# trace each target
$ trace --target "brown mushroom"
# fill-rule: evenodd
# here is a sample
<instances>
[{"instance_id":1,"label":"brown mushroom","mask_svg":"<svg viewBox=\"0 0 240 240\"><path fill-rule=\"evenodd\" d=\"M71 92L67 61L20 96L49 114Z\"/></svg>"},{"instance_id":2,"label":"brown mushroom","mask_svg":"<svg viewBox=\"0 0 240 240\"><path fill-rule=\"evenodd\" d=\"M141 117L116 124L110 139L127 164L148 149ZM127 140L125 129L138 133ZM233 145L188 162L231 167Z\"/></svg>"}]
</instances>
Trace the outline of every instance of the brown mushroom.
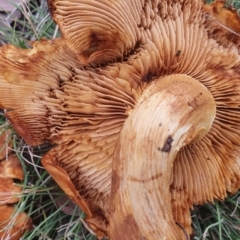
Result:
<instances>
[{"instance_id":1,"label":"brown mushroom","mask_svg":"<svg viewBox=\"0 0 240 240\"><path fill-rule=\"evenodd\" d=\"M237 43L223 36L220 42L214 34L215 21L207 17L200 0L164 1L147 1L135 0L123 11L123 7L126 1L62 1L58 0L50 2L53 15L64 35L64 39L35 41L32 48L23 50L10 45L3 46L0 51L0 107L7 109L6 115L19 134L31 145L37 145L47 140L58 145L43 156L42 163L52 176L62 188L87 214L86 223L99 237L108 236L113 240L134 239L183 239L191 233L191 220L189 210L193 205L225 198L228 192L235 193L240 187L240 136L238 132L240 128L240 92L240 57ZM101 41L97 38L98 48L91 52L91 41L87 34L88 20L94 27L93 33L101 37ZM120 38L113 41L114 31L119 31ZM126 42L130 33L134 36L130 45ZM81 65L88 63L97 63L102 62L106 64L100 65ZM97 28L101 15L104 23ZM72 26L70 16L74 16L75 22ZM131 24L131 31L127 31L129 20ZM79 47L75 37L79 37ZM86 39L86 45L80 36ZM113 27L113 34L108 32ZM125 41L121 34L126 34ZM78 15L78 7L82 14ZM122 24L123 28L117 28Z\"/></svg>"},{"instance_id":2,"label":"brown mushroom","mask_svg":"<svg viewBox=\"0 0 240 240\"><path fill-rule=\"evenodd\" d=\"M21 164L17 156L9 151L10 155L6 155L6 148L12 145L11 141L6 141L8 132L4 131L0 136L0 147L4 150L5 158L1 160L0 165L0 218L0 238L3 239L19 240L23 233L31 228L31 218L27 216L27 214L23 212L19 212L13 205L13 203L17 203L21 199L22 191L22 187L17 185L13 180L23 180L24 176ZM2 130L0 125L0 132Z\"/></svg>"},{"instance_id":3,"label":"brown mushroom","mask_svg":"<svg viewBox=\"0 0 240 240\"><path fill-rule=\"evenodd\" d=\"M22 191L22 188L14 183L14 179L23 180L23 172L21 164L19 160L15 154L10 154L12 150L8 149L12 144L12 142L8 139L9 137L7 136L11 133L8 130L4 131L4 127L0 126L0 150L1 148L0 154L1 158L2 158L0 162L0 205L15 203L19 201L20 195ZM10 155L7 154L9 153Z\"/></svg>"},{"instance_id":4,"label":"brown mushroom","mask_svg":"<svg viewBox=\"0 0 240 240\"><path fill-rule=\"evenodd\" d=\"M0 238L3 239L19 240L20 238L26 231L31 229L31 218L27 216L27 214L23 212L20 212L11 204L16 203L20 200L22 193L22 187L18 186L14 183L14 179L23 180L23 171L18 159L16 155L9 155L7 160L2 160L0 164L0 213L1 211L0 218Z\"/></svg>"},{"instance_id":5,"label":"brown mushroom","mask_svg":"<svg viewBox=\"0 0 240 240\"><path fill-rule=\"evenodd\" d=\"M2 160L0 164L0 213L1 211L0 218L0 238L5 239L18 240L27 230L31 229L32 224L31 219L27 214L23 212L19 212L12 204L18 202L21 197L22 193L22 187L18 186L14 183L14 179L23 180L23 172L22 167L16 155L11 154L6 160Z\"/></svg>"},{"instance_id":6,"label":"brown mushroom","mask_svg":"<svg viewBox=\"0 0 240 240\"><path fill-rule=\"evenodd\" d=\"M238 14L236 9L235 9L231 6L225 6L226 0L216 0L210 4L203 4L202 8L205 14L206 18L206 20L211 27L209 29L209 35L217 41L221 43L224 47L229 47L232 41L240 50L240 17Z\"/></svg>"},{"instance_id":7,"label":"brown mushroom","mask_svg":"<svg viewBox=\"0 0 240 240\"><path fill-rule=\"evenodd\" d=\"M19 240L26 230L29 230L31 227L31 221L29 217L23 212L19 212L19 214L13 206L5 205L1 205L0 208L0 213L1 211L0 218L0 238L3 239Z\"/></svg>"},{"instance_id":8,"label":"brown mushroom","mask_svg":"<svg viewBox=\"0 0 240 240\"><path fill-rule=\"evenodd\" d=\"M14 183L14 179L23 180L23 171L20 163L16 155L10 155L6 160L2 160L0 163L0 196L0 205L14 203L18 202L20 198L22 191L22 187L18 186Z\"/></svg>"},{"instance_id":9,"label":"brown mushroom","mask_svg":"<svg viewBox=\"0 0 240 240\"><path fill-rule=\"evenodd\" d=\"M23 180L24 176L24 175L21 164L19 160L15 154L10 154L5 161L1 161L0 164L0 177L3 178L10 178L14 179Z\"/></svg>"}]
</instances>

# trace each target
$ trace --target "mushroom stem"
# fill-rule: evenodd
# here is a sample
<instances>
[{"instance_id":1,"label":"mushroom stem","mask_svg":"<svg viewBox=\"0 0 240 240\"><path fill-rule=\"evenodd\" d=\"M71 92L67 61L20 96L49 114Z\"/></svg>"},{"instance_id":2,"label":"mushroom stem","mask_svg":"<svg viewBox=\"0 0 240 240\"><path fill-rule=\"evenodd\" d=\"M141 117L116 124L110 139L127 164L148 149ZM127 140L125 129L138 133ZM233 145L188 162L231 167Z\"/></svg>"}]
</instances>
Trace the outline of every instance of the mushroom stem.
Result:
<instances>
[{"instance_id":1,"label":"mushroom stem","mask_svg":"<svg viewBox=\"0 0 240 240\"><path fill-rule=\"evenodd\" d=\"M186 239L186 235L183 230L176 224L172 213L170 187L172 180L172 171L175 157L180 149L188 144L198 140L204 136L210 129L216 113L216 108L214 100L210 92L198 81L186 75L180 74L168 76L158 80L147 86L139 100L139 102L126 121L121 132L119 141L114 154L113 173L111 196L111 203L109 237L113 240L144 240L167 239L171 240L178 239Z\"/></svg>"}]
</instances>

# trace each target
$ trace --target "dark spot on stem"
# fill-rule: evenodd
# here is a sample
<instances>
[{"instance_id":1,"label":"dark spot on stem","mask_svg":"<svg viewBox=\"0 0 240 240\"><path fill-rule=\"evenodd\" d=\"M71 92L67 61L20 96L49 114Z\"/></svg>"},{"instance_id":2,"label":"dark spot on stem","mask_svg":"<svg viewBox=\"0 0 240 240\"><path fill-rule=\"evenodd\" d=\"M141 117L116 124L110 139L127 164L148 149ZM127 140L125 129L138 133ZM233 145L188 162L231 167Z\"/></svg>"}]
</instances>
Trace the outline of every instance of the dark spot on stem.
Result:
<instances>
[{"instance_id":1,"label":"dark spot on stem","mask_svg":"<svg viewBox=\"0 0 240 240\"><path fill-rule=\"evenodd\" d=\"M134 182L146 183L147 182L152 181L161 177L162 177L162 173L159 173L155 175L148 178L143 178L139 179L135 177L131 176L128 177L128 180Z\"/></svg>"},{"instance_id":2,"label":"dark spot on stem","mask_svg":"<svg viewBox=\"0 0 240 240\"><path fill-rule=\"evenodd\" d=\"M176 54L177 57L180 56L181 52L181 50L178 50Z\"/></svg>"},{"instance_id":3,"label":"dark spot on stem","mask_svg":"<svg viewBox=\"0 0 240 240\"><path fill-rule=\"evenodd\" d=\"M170 152L172 146L171 145L171 144L173 141L172 135L169 135L165 142L164 146L162 148L158 147L157 149L160 151L165 152Z\"/></svg>"}]
</instances>

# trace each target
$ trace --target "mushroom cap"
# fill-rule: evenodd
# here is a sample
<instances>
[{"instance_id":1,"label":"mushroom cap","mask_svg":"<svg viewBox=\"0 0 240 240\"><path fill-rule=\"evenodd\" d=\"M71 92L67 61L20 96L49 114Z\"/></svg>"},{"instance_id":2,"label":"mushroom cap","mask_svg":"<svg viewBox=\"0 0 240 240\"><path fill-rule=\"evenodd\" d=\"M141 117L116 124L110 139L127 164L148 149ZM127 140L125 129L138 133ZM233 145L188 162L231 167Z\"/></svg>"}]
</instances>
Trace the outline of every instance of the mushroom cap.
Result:
<instances>
[{"instance_id":1,"label":"mushroom cap","mask_svg":"<svg viewBox=\"0 0 240 240\"><path fill-rule=\"evenodd\" d=\"M0 162L0 177L3 178L10 178L14 179L23 180L24 176L24 175L21 164L17 156L13 154L10 154L7 159Z\"/></svg>"},{"instance_id":2,"label":"mushroom cap","mask_svg":"<svg viewBox=\"0 0 240 240\"><path fill-rule=\"evenodd\" d=\"M23 212L17 213L14 207L6 205L1 205L0 208L0 213L1 211L0 218L0 238L3 239L19 240L25 231L30 229L31 227L31 219L24 213ZM9 222L11 222L13 226L9 231L7 224L8 226Z\"/></svg>"},{"instance_id":3,"label":"mushroom cap","mask_svg":"<svg viewBox=\"0 0 240 240\"><path fill-rule=\"evenodd\" d=\"M14 203L18 202L21 196L22 192L22 187L18 186L14 183L14 179L23 180L24 174L23 176L23 171L19 160L16 155L11 154L11 155L7 157L7 159L1 161L0 164L0 205L2 205Z\"/></svg>"},{"instance_id":4,"label":"mushroom cap","mask_svg":"<svg viewBox=\"0 0 240 240\"><path fill-rule=\"evenodd\" d=\"M0 161L0 205L7 204L15 203L18 202L22 191L22 187L15 185L14 180L14 179L23 180L24 175L23 172L21 164L19 160L15 154L10 154L10 155L6 157L6 148L5 150L7 144L11 146L12 145L11 141L6 144L7 137L9 133L9 131L4 131L0 136L0 148L4 149L4 154L1 155L4 156L4 159ZM9 154L12 151L8 151Z\"/></svg>"},{"instance_id":5,"label":"mushroom cap","mask_svg":"<svg viewBox=\"0 0 240 240\"><path fill-rule=\"evenodd\" d=\"M177 154L172 174L173 180L169 190L172 196L172 204L175 220L185 228L187 232L191 233L189 209L192 205L224 198L228 192L233 193L240 188L240 137L238 133L240 126L239 110L240 102L239 90L240 86L240 57L237 44L225 39L219 41L210 35L214 30L213 20L207 18L199 1L159 1L144 4L142 13L145 17L139 24L141 30L140 45L133 44L138 47L125 60L119 59L115 62L100 66L84 66L78 62L79 57L74 48L70 46L66 36L62 39L36 41L31 49L24 50L8 45L0 49L0 90L1 94L0 107L8 109L7 116L20 135L32 146L47 141L58 144L43 157L43 164L60 186L88 215L86 221L99 237L107 234L109 210L109 199L111 183L113 154L123 123L137 103L145 87L156 78L176 73L187 74L204 84L213 95L217 108L216 117L208 134L198 142L185 147ZM54 12L59 12L66 1L54 3ZM113 8L120 21L124 21L118 10ZM90 1L97 5L105 2ZM79 6L86 2L79 0ZM70 50L63 41L74 50ZM116 1L120 4L125 1Z\"/></svg>"},{"instance_id":6,"label":"mushroom cap","mask_svg":"<svg viewBox=\"0 0 240 240\"><path fill-rule=\"evenodd\" d=\"M15 184L14 179L23 180L24 176L23 170L20 162L17 156L11 152L10 149L7 153L5 148L8 146L12 146L12 141L7 141L6 145L6 140L8 140L8 135L11 132L7 130L0 135L0 148L4 149L4 153L2 155L5 159L0 161L0 212L1 210L0 219L0 238L3 239L19 240L23 233L31 228L31 218L27 216L25 212L19 212L14 208L13 203L17 203L21 197L22 191L22 187Z\"/></svg>"},{"instance_id":7,"label":"mushroom cap","mask_svg":"<svg viewBox=\"0 0 240 240\"><path fill-rule=\"evenodd\" d=\"M22 188L18 186L16 186L13 180L14 179L8 178L4 178L0 177L0 191L1 195L0 200L0 205L2 205L14 203L18 202L22 192Z\"/></svg>"}]
</instances>

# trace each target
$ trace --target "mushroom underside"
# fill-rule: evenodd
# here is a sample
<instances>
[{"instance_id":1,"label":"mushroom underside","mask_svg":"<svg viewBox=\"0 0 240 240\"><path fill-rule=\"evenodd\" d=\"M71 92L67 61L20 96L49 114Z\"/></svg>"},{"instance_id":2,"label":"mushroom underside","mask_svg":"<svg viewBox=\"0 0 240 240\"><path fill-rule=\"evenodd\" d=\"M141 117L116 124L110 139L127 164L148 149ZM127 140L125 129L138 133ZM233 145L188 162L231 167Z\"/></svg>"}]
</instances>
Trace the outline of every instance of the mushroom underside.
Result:
<instances>
[{"instance_id":1,"label":"mushroom underside","mask_svg":"<svg viewBox=\"0 0 240 240\"><path fill-rule=\"evenodd\" d=\"M148 9L154 9L152 3L147 3L142 7L145 20L138 17L140 1L133 1L136 6L133 19L131 40L131 45L116 45L116 52L112 51L104 56L105 45L89 52L89 42L79 53L72 34L68 35L68 29L61 26L60 21L70 21L66 18L62 20L61 9L73 8L65 2L51 1L54 19L60 24L64 39L44 40L33 43L32 49L22 50L10 45L4 46L0 49L0 90L1 94L0 107L7 109L6 115L18 133L31 145L37 145L49 141L57 145L44 156L42 161L44 166L63 189L87 214L86 222L100 238L109 234L109 219L111 219L111 207L112 165L120 161L116 155L116 148L124 124L134 111L147 88L156 81L168 75L180 74L194 78L206 87L214 99L216 106L216 115L211 128L205 137L178 150L171 173L172 178L168 185L173 219L183 227L187 234L191 233L191 222L189 210L193 205L225 198L228 192L235 193L240 187L239 135L240 125L239 114L240 98L238 92L240 86L239 57L238 46L234 41L221 37L221 41L211 34L216 26L214 21L207 17L199 1L177 1L171 4L167 1L160 1L158 11L150 17ZM126 27L126 23L119 7L117 26ZM106 26L101 31L108 27L107 21L113 16L109 13L104 20ZM98 4L107 5L106 1L94 4L94 9L100 9ZM103 39L108 35L93 31ZM105 65L95 65L103 57ZM166 148L174 144L173 139L167 142ZM100 16L107 12L98 10L96 14ZM87 14L91 13L89 4ZM97 38L93 44L99 44ZM128 52L126 47L134 49ZM117 11L117 3L113 10ZM88 31L83 26L82 31ZM121 6L124 2L118 1ZM89 62L93 65L84 65Z\"/></svg>"}]
</instances>

